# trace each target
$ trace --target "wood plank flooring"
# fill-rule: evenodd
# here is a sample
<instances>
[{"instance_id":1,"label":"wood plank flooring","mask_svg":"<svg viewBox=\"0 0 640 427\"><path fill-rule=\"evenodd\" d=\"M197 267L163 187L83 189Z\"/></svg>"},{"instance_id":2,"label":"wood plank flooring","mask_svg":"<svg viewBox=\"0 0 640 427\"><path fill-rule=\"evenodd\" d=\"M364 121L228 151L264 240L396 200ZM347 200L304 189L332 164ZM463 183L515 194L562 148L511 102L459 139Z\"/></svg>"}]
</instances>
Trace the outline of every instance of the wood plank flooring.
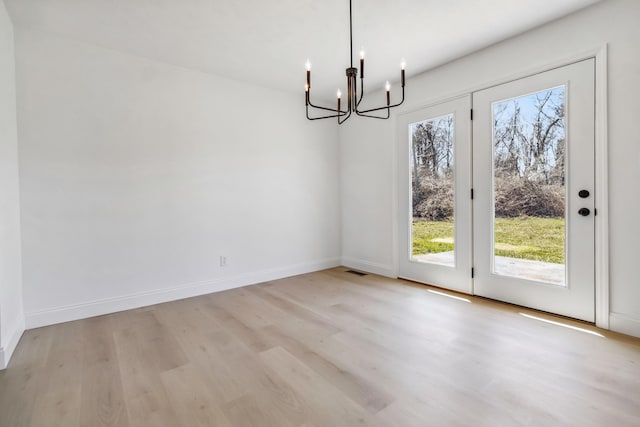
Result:
<instances>
[{"instance_id":1,"label":"wood plank flooring","mask_svg":"<svg viewBox=\"0 0 640 427\"><path fill-rule=\"evenodd\" d=\"M26 331L7 370L0 372L0 426L280 426L640 426L640 340L600 330L590 325L495 302L447 292L412 283L370 275L360 277L338 268L189 299Z\"/></svg>"}]
</instances>

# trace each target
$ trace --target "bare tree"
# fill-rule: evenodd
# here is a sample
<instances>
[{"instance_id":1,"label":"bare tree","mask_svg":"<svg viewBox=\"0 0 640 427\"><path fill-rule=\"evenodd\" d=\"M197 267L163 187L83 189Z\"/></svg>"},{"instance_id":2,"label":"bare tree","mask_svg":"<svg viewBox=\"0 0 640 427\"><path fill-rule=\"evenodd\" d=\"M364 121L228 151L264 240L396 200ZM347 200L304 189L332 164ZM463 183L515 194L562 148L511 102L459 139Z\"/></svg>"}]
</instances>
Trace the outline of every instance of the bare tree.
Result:
<instances>
[{"instance_id":1,"label":"bare tree","mask_svg":"<svg viewBox=\"0 0 640 427\"><path fill-rule=\"evenodd\" d=\"M513 99L497 104L494 108L494 143L496 176L519 177L538 182L550 184L553 176L564 175L559 171L559 166L564 166L564 147L565 139L563 90L559 88L529 96L524 99Z\"/></svg>"},{"instance_id":2,"label":"bare tree","mask_svg":"<svg viewBox=\"0 0 640 427\"><path fill-rule=\"evenodd\" d=\"M564 211L565 151L564 88L556 88L534 94L508 100L493 105L493 133L496 215L503 216L536 215L541 216L562 216ZM413 216L433 220L449 219L453 214L454 196L454 116L451 114L417 123L412 126L412 150Z\"/></svg>"},{"instance_id":3,"label":"bare tree","mask_svg":"<svg viewBox=\"0 0 640 427\"><path fill-rule=\"evenodd\" d=\"M543 216L563 216L564 210L565 153L564 88L556 88L530 95L505 101L495 104L493 109L494 117L493 129L494 145L495 190L496 215L509 217L522 215Z\"/></svg>"},{"instance_id":4,"label":"bare tree","mask_svg":"<svg viewBox=\"0 0 640 427\"><path fill-rule=\"evenodd\" d=\"M413 195L413 214L417 217L427 217L431 219L442 219L452 215L453 203L453 182L452 178L454 163L454 120L452 114L445 116L439 117L414 124L412 128L412 167Z\"/></svg>"}]
</instances>

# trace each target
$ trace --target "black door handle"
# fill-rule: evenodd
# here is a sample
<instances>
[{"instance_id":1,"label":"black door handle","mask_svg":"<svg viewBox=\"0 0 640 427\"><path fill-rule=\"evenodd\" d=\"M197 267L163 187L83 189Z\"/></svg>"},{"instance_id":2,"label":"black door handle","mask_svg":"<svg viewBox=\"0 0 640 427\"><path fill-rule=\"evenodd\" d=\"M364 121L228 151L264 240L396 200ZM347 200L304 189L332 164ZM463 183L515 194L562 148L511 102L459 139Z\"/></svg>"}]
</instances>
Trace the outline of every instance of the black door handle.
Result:
<instances>
[{"instance_id":1,"label":"black door handle","mask_svg":"<svg viewBox=\"0 0 640 427\"><path fill-rule=\"evenodd\" d=\"M578 210L578 214L582 216L588 216L590 214L590 210L587 208L581 208Z\"/></svg>"}]
</instances>

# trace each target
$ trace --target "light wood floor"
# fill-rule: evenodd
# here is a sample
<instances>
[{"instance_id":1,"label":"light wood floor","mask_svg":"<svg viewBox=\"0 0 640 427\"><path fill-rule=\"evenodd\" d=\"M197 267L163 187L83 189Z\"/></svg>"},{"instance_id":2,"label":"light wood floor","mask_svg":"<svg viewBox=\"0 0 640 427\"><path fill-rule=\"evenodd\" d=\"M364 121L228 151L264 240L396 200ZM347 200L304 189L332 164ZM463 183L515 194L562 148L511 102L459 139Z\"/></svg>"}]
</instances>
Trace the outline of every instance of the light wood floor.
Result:
<instances>
[{"instance_id":1,"label":"light wood floor","mask_svg":"<svg viewBox=\"0 0 640 427\"><path fill-rule=\"evenodd\" d=\"M371 275L359 277L338 268L176 302L26 331L7 370L0 372L0 426L9 426L332 426L374 425L379 426L640 426L640 340L605 332L588 325L477 298L451 294L469 302L434 293L428 287ZM577 330L523 316L520 312L584 330Z\"/></svg>"}]
</instances>

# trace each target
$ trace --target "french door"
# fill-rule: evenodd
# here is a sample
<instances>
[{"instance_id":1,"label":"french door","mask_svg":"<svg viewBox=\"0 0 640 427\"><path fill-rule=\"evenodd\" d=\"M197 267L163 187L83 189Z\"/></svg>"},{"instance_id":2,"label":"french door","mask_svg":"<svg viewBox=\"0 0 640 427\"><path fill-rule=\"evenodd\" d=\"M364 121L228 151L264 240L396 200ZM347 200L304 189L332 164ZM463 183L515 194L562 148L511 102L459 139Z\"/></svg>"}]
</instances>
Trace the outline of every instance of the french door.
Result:
<instances>
[{"instance_id":1,"label":"french door","mask_svg":"<svg viewBox=\"0 0 640 427\"><path fill-rule=\"evenodd\" d=\"M471 105L470 97L466 96L400 116L398 122L398 131L401 138L399 152L399 168L401 184L399 190L399 196L403 203L399 206L400 232L398 238L400 246L399 267L400 277L468 293L472 292L471 269L471 201L469 196L471 187L471 127L469 118Z\"/></svg>"},{"instance_id":2,"label":"french door","mask_svg":"<svg viewBox=\"0 0 640 427\"><path fill-rule=\"evenodd\" d=\"M594 61L590 59L472 93L473 120L469 117L468 98L463 98L402 116L399 122L399 134L403 139L400 150L400 243L399 276L405 278L593 322L595 315L594 232L595 228L594 159ZM450 144L446 132L441 131L443 116L446 124L453 120L454 132ZM449 160L451 149L455 161L451 167Z\"/></svg>"},{"instance_id":3,"label":"french door","mask_svg":"<svg viewBox=\"0 0 640 427\"><path fill-rule=\"evenodd\" d=\"M593 322L595 315L594 278L595 186L594 171L594 70L595 60L591 59L473 93L474 177L474 216L475 294Z\"/></svg>"}]
</instances>

